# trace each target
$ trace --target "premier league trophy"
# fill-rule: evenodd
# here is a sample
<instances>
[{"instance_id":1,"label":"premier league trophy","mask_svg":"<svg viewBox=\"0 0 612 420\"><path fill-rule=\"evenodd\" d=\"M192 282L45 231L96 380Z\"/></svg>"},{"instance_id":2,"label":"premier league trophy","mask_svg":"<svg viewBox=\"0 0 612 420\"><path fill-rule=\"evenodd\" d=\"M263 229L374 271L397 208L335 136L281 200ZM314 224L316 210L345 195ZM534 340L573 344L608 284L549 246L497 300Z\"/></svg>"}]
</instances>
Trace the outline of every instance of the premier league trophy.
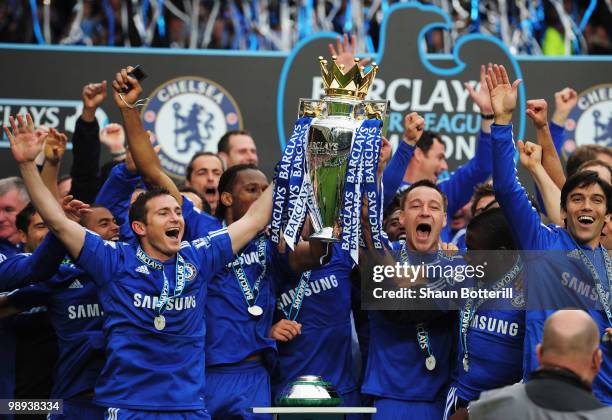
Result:
<instances>
[{"instance_id":1,"label":"premier league trophy","mask_svg":"<svg viewBox=\"0 0 612 420\"><path fill-rule=\"evenodd\" d=\"M341 242L342 248L350 253L353 260L358 261L358 250L361 239L361 214L363 198L367 198L369 223L374 247L382 250L382 193L377 174L381 143L381 132L388 108L388 101L368 101L364 100L378 70L378 66L374 63L367 74L357 58L353 67L345 71L344 65L337 65L335 55L331 64L321 57L319 59L326 95L323 99L300 99L298 118L281 160L276 169L271 232L273 241L278 242L282 233L288 245L292 249L297 242L307 214L309 214L314 232L309 239L327 242Z\"/></svg>"}]
</instances>

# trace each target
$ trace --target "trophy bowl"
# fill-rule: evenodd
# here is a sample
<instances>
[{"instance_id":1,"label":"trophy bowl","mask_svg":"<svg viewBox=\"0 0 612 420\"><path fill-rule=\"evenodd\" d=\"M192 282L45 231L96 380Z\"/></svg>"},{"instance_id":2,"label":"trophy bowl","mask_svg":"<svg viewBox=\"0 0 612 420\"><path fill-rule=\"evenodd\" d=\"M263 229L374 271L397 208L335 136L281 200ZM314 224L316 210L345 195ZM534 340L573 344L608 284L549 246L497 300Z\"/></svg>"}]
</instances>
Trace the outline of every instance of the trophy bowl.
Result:
<instances>
[{"instance_id":1,"label":"trophy bowl","mask_svg":"<svg viewBox=\"0 0 612 420\"><path fill-rule=\"evenodd\" d=\"M334 386L330 382L323 380L322 376L312 375L304 375L287 384L279 396L276 400L276 404L279 406L304 407L332 407L340 405L342 401Z\"/></svg>"}]
</instances>

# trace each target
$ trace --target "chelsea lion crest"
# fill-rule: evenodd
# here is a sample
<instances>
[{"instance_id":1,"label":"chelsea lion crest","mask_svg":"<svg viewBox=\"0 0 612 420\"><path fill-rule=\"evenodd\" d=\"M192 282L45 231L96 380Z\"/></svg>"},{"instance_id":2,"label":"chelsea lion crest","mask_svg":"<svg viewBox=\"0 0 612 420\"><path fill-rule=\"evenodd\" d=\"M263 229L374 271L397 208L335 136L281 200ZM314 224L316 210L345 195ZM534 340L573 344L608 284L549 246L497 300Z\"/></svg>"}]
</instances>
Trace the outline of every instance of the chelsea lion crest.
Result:
<instances>
[{"instance_id":1,"label":"chelsea lion crest","mask_svg":"<svg viewBox=\"0 0 612 420\"><path fill-rule=\"evenodd\" d=\"M563 150L565 155L571 154L576 147L588 144L597 144L606 147L612 147L612 84L602 84L590 88L584 91L579 94L577 104L568 117L565 126Z\"/></svg>"},{"instance_id":2,"label":"chelsea lion crest","mask_svg":"<svg viewBox=\"0 0 612 420\"><path fill-rule=\"evenodd\" d=\"M145 129L154 133L157 144L161 146L159 156L162 167L171 177L180 178L185 177L185 169L192 156L196 153L204 151L216 152L217 142L226 131L242 129L242 117L234 99L224 88L214 82L204 78L189 76L174 79L166 82L160 86L150 95L151 99L143 109L142 116Z\"/></svg>"}]
</instances>

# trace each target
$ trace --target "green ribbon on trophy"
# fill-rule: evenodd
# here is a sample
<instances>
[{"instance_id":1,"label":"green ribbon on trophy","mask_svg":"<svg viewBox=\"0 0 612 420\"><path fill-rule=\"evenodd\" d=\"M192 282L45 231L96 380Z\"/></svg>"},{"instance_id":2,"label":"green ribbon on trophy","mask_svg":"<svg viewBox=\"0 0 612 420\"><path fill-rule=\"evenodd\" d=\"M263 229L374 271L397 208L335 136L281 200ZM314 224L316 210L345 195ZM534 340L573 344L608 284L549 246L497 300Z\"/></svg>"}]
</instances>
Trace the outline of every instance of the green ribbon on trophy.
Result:
<instances>
[{"instance_id":1,"label":"green ribbon on trophy","mask_svg":"<svg viewBox=\"0 0 612 420\"><path fill-rule=\"evenodd\" d=\"M298 241L307 213L310 217L314 232L309 239L327 242L340 242L342 249L350 253L353 260L358 263L359 245L363 241L361 229L361 211L363 198L367 197L368 207L367 211L371 234L371 241L376 249L383 250L382 207L382 187L377 175L379 158L382 141L381 134L388 107L388 101L368 101L364 100L378 70L378 66L374 63L369 72L355 60L355 65L345 73L343 65L337 66L335 56L329 67L327 61L319 57L326 95L322 100L300 99L299 115L282 157L276 168L271 229L271 240L279 244L281 232L291 250Z\"/></svg>"}]
</instances>

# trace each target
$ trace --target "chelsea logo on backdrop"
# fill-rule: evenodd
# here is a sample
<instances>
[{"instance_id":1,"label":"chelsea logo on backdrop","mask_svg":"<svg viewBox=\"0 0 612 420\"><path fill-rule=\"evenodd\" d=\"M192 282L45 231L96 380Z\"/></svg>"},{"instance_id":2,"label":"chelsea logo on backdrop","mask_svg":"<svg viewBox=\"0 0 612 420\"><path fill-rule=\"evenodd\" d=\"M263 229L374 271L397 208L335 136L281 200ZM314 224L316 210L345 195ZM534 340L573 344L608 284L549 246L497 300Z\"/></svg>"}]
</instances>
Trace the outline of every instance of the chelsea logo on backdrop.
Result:
<instances>
[{"instance_id":1,"label":"chelsea logo on backdrop","mask_svg":"<svg viewBox=\"0 0 612 420\"><path fill-rule=\"evenodd\" d=\"M588 144L597 144L606 147L612 147L612 84L602 84L590 88L579 94L577 104L570 114L566 122L565 128L563 150L567 154L571 154L576 147Z\"/></svg>"},{"instance_id":2,"label":"chelsea logo on backdrop","mask_svg":"<svg viewBox=\"0 0 612 420\"><path fill-rule=\"evenodd\" d=\"M145 129L153 132L157 143L162 147L159 156L163 168L172 176L178 178L184 177L186 165L195 153L203 151L216 152L217 142L226 131L242 129L242 116L234 99L223 87L208 79L192 76L187 76L167 81L156 89L143 109L142 114Z\"/></svg>"}]
</instances>

